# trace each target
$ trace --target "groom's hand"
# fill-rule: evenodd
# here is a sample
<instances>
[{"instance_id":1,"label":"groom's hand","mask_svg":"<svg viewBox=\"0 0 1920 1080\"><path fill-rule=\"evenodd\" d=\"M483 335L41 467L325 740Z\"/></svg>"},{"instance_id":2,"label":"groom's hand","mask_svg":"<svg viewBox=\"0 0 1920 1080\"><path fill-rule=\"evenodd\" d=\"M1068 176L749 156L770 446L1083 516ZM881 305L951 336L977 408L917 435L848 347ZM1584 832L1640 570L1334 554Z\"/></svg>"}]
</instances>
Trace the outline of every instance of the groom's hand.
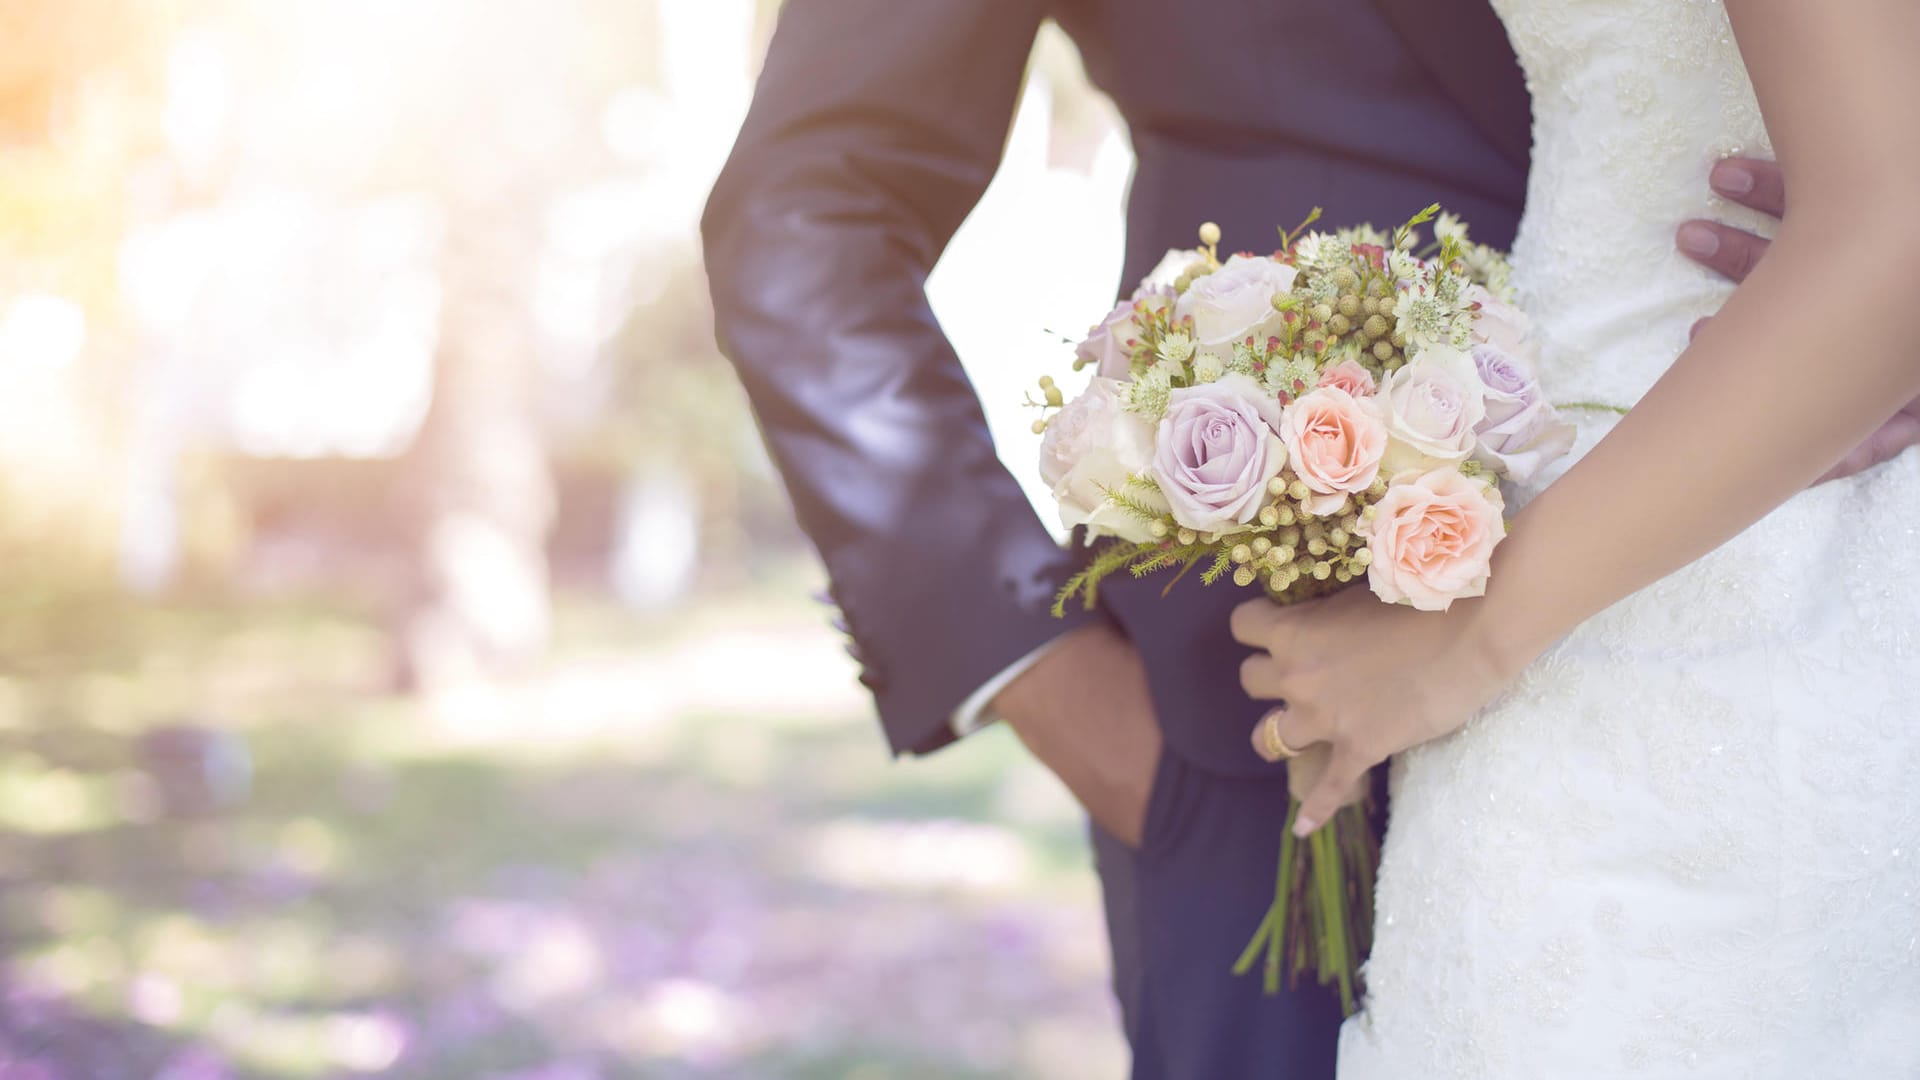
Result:
<instances>
[{"instance_id":1,"label":"groom's hand","mask_svg":"<svg viewBox=\"0 0 1920 1080\"><path fill-rule=\"evenodd\" d=\"M1131 847L1140 846L1148 800L1161 751L1161 733L1151 703L1144 665L1130 642L1107 625L1095 624L1069 632L1033 666L994 697L993 710L1011 725L1033 754L1061 779L1098 825Z\"/></svg>"},{"instance_id":2,"label":"groom's hand","mask_svg":"<svg viewBox=\"0 0 1920 1080\"><path fill-rule=\"evenodd\" d=\"M1687 256L1735 282L1743 281L1758 263L1771 241L1721 223L1697 220L1681 225L1678 235L1678 248ZM1774 162L1735 158L1719 162L1710 173L1710 184L1718 195L1778 219L1785 215L1786 197L1782 172ZM1920 398L1914 399L1820 479L1821 483L1857 474L1893 458L1920 442ZM1692 330L1697 334L1707 320L1701 320Z\"/></svg>"}]
</instances>

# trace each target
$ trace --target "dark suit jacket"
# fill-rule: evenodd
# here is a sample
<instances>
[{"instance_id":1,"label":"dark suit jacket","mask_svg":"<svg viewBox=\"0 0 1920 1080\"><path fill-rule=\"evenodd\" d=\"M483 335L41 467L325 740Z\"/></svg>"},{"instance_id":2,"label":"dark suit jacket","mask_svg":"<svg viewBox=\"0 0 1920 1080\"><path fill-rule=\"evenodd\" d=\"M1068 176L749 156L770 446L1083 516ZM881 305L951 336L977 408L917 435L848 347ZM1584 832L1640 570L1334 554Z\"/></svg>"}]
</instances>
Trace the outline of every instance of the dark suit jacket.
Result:
<instances>
[{"instance_id":1,"label":"dark suit jacket","mask_svg":"<svg viewBox=\"0 0 1920 1080\"><path fill-rule=\"evenodd\" d=\"M1389 227L1434 200L1467 217L1481 241L1509 244L1523 198L1529 138L1527 97L1503 31L1484 3L1457 0L787 0L747 121L704 215L703 228L720 345L736 365L805 529L818 547L893 748L924 753L949 741L948 717L969 692L1039 645L1090 618L1112 618L1142 651L1169 748L1215 771L1249 775L1264 769L1245 741L1262 708L1242 695L1227 612L1252 593L1190 577L1163 600L1163 579L1120 583L1103 590L1103 612L1053 619L1046 609L1076 556L1057 547L995 455L975 396L923 293L927 274L995 171L1034 36L1043 18L1055 17L1079 45L1091 78L1114 99L1128 124L1138 162L1128 204L1125 280L1129 288L1169 246L1191 246L1200 221L1218 221L1230 246L1262 247L1318 204L1330 227L1367 221ZM1032 272L1105 274L1062 250L1053 266L1022 260Z\"/></svg>"}]
</instances>

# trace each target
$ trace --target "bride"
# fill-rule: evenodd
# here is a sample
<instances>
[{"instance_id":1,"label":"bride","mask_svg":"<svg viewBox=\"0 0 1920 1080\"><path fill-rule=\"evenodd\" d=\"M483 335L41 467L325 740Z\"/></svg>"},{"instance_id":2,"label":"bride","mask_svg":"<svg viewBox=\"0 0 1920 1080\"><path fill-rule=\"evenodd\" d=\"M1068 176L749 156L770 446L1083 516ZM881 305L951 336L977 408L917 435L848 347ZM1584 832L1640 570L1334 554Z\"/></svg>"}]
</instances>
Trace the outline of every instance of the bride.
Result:
<instances>
[{"instance_id":1,"label":"bride","mask_svg":"<svg viewBox=\"0 0 1920 1080\"><path fill-rule=\"evenodd\" d=\"M1304 801L1304 831L1325 820L1368 767L1397 754L1366 1010L1342 1032L1340 1077L1884 1077L1920 1075L1920 456L1909 454L1851 480L1807 487L1920 389L1920 352L1907 335L1920 223L1919 7L1910 0L1495 0L1528 74L1535 104L1535 165L1515 260L1515 282L1544 354L1542 381L1558 398L1632 406L1625 418L1591 414L1569 463L1522 491L1486 595L1437 615L1384 606L1363 589L1292 609L1257 600L1235 612L1235 636L1262 650L1243 670L1250 694L1284 701L1276 729L1285 749L1325 743L1328 765ZM1669 249L1665 222L1700 214L1701 146L1776 153L1794 201L1773 249L1732 296ZM1688 327L1725 299L1724 310L1688 345ZM1374 656L1408 657L1383 679Z\"/></svg>"}]
</instances>

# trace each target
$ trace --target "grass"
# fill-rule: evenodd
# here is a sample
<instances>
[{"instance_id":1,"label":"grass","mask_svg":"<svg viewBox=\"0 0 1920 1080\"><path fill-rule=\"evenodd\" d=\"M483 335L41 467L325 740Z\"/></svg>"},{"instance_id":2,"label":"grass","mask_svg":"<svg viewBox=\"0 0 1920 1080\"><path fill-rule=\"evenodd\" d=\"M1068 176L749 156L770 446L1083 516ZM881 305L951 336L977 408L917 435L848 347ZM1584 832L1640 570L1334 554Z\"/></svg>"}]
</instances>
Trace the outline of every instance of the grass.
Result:
<instances>
[{"instance_id":1,"label":"grass","mask_svg":"<svg viewBox=\"0 0 1920 1080\"><path fill-rule=\"evenodd\" d=\"M647 621L586 600L564 607L554 661L536 677L423 702L385 692L386 640L368 621L318 605L134 605L105 596L0 622L10 674L0 680L0 1065L4 1076L220 1078L369 1076L546 1080L629 1077L971 1077L1117 1075L1123 1063L1105 983L1102 930L1077 813L1004 732L989 731L926 762L890 763L838 644L792 582L777 582ZM172 765L158 764L153 731L185 728L197 749ZM225 789L208 807L177 805Z\"/></svg>"}]
</instances>

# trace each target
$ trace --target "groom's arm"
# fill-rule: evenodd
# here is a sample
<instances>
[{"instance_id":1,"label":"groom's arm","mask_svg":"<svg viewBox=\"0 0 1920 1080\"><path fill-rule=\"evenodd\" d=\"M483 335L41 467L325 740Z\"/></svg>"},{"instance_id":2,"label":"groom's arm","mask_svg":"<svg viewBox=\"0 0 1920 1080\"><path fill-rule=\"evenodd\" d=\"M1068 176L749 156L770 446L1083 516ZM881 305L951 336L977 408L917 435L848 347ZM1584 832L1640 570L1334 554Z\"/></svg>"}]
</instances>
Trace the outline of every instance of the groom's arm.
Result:
<instances>
[{"instance_id":1,"label":"groom's arm","mask_svg":"<svg viewBox=\"0 0 1920 1080\"><path fill-rule=\"evenodd\" d=\"M883 0L790 0L780 19L748 118L702 223L719 337L738 370L804 527L822 555L854 649L895 752L927 752L951 740L956 711L980 690L1067 632L1098 621L1082 612L1058 621L1047 610L1070 564L994 454L979 403L925 298L925 278L997 166L1043 5L1032 0L959 0L906 4ZM1058 671L1066 658L1036 660L1031 673Z\"/></svg>"}]
</instances>

